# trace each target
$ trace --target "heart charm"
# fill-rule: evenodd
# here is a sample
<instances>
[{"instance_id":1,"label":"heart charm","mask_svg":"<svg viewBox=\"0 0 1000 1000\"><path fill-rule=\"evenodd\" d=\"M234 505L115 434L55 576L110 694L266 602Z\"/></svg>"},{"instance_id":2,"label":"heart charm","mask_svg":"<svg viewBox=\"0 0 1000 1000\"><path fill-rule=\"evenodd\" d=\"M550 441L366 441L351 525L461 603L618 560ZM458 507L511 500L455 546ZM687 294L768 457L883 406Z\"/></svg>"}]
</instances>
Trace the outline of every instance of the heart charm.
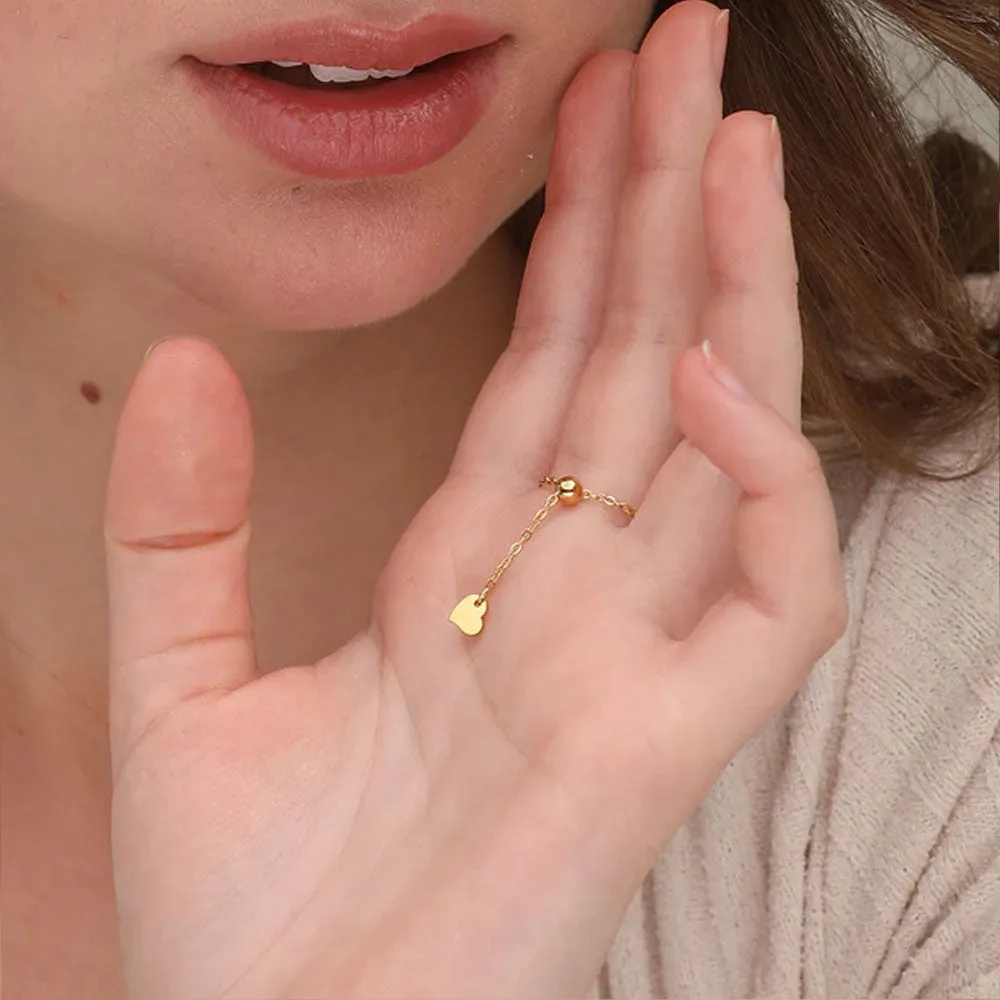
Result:
<instances>
[{"instance_id":1,"label":"heart charm","mask_svg":"<svg viewBox=\"0 0 1000 1000\"><path fill-rule=\"evenodd\" d=\"M475 636L482 631L484 624L483 620L487 610L487 603L485 599L477 605L478 595L472 594L462 599L456 606L449 617L450 621L456 625L462 632L469 636Z\"/></svg>"}]
</instances>

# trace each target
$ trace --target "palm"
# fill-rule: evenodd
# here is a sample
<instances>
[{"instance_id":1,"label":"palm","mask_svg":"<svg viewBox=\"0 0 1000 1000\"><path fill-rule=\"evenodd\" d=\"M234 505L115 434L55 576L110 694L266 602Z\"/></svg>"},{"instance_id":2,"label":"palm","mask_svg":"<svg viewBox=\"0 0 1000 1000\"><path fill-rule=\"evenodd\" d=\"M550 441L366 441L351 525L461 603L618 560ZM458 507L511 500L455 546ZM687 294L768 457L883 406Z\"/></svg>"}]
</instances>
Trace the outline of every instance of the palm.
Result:
<instances>
[{"instance_id":1,"label":"palm","mask_svg":"<svg viewBox=\"0 0 1000 1000\"><path fill-rule=\"evenodd\" d=\"M320 996L343 959L366 962L374 936L384 950L407 946L405 932L395 941L377 926L365 930L362 916L375 898L406 906L408 892L427 878L417 899L425 933L436 891L464 925L495 917L499 896L530 899L533 879L580 853L575 838L599 825L602 808L613 804L631 838L624 855L649 850L659 828L649 796L654 761L675 758L664 738L683 746L683 732L666 723L670 693L660 677L662 633L641 609L652 606L647 584L628 571L612 533L583 533L568 522L536 544L538 566L562 566L570 583L554 591L542 571L526 570L502 612L518 641L487 645L472 656L460 634L436 629L412 635L400 627L400 647L415 651L399 662L383 657L368 637L311 668L291 668L258 680L225 699L188 703L151 731L124 761L115 783L119 869L153 873L152 884L122 879L123 899L142 898L144 919L158 936L173 928L161 951L167 963L153 975L166 995L279 996L294 981L298 996ZM442 527L460 515L439 495L410 529L398 553L435 551ZM386 635L399 628L390 611L407 600L393 583L394 561L385 583ZM281 944L303 935L325 944L319 962L293 948L284 957ZM242 931L227 949L217 947L236 911ZM498 890L498 901L467 885L470 866L477 879ZM530 863L524 855L526 837L541 845ZM479 940L487 950L492 937L484 928Z\"/></svg>"},{"instance_id":2,"label":"palm","mask_svg":"<svg viewBox=\"0 0 1000 1000\"><path fill-rule=\"evenodd\" d=\"M137 381L121 422L107 505L112 602L112 740L115 763L115 869L128 978L137 995L242 997L575 995L586 991L639 879L733 753L790 696L808 665L837 636L842 620L835 528L813 451L797 432L798 334L790 234L780 198L758 170L755 212L734 213L732 191L721 188L701 206L700 171L644 169L649 152L702 159L715 132L705 173L725 171L726 147L753 142L759 115L719 121L718 87L703 56L715 8L686 2L661 19L639 57L628 182L614 156L630 126L627 95L631 55L600 55L581 73L564 102L549 188L550 208L533 247L512 345L482 392L447 481L408 528L380 580L371 629L319 664L257 676L245 584L251 439L243 393L221 355L195 341L161 347ZM468 639L447 620L455 601L478 588L546 495L533 485L542 473L573 473L642 506L631 525L596 503L554 512L496 588L483 635ZM665 392L670 368L687 346L706 334L735 358L774 410L726 393L693 350L676 365L673 396ZM673 217L674 289L635 262L663 252L643 221L666 211ZM654 112L679 84L703 98L679 103L672 116ZM640 317L668 313L681 318L665 338ZM732 249L740 240L762 244L765 266ZM185 447L208 473L194 493ZM685 132L684 152L669 154L669 130ZM715 287L704 280L703 243L711 273L728 276ZM607 209L621 200L617 236Z\"/></svg>"}]
</instances>

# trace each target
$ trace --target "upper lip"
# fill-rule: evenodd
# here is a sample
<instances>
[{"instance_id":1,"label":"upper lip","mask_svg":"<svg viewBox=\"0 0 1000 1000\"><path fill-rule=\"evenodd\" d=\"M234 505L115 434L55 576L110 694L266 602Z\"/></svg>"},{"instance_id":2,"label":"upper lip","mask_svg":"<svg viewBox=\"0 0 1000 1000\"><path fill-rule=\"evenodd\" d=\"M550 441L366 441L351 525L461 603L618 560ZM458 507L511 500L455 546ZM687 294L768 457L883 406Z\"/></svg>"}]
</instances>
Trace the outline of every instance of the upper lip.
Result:
<instances>
[{"instance_id":1,"label":"upper lip","mask_svg":"<svg viewBox=\"0 0 1000 1000\"><path fill-rule=\"evenodd\" d=\"M428 63L453 53L484 46L500 39L506 33L495 25L454 14L436 14L427 16L398 29L325 19L271 27L238 36L197 54L200 61L221 65L245 64L281 60L332 66L402 70Z\"/></svg>"}]
</instances>

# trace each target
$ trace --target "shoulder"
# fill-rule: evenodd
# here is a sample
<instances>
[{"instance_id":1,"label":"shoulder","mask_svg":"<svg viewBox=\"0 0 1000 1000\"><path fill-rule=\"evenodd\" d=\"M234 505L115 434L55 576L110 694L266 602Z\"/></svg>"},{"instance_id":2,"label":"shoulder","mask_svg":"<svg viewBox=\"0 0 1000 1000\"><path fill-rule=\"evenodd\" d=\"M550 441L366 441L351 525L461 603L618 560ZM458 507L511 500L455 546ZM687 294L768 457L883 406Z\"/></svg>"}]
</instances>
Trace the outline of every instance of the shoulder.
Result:
<instances>
[{"instance_id":1,"label":"shoulder","mask_svg":"<svg viewBox=\"0 0 1000 1000\"><path fill-rule=\"evenodd\" d=\"M867 583L892 587L880 574L881 561L902 549L922 566L934 559L935 579L960 570L963 577L985 577L996 565L998 541L998 506L1000 495L1000 467L996 458L989 466L969 478L944 480L909 479L890 472L876 476L855 462L826 470L837 509L848 572L855 576L870 566L876 571ZM927 456L930 464L944 473L972 468L977 454L996 450L1000 439L1000 421L995 413L983 417ZM964 283L978 313L990 325L1000 322L1000 274L967 276ZM910 587L926 581L926 576L905 572L905 581ZM992 566L985 562L983 556L992 556Z\"/></svg>"},{"instance_id":2,"label":"shoulder","mask_svg":"<svg viewBox=\"0 0 1000 1000\"><path fill-rule=\"evenodd\" d=\"M824 904L827 930L837 929L828 960L844 968L855 955L868 955L869 995L922 996L945 985L979 997L977 982L1000 957L1000 767L1000 469L996 460L968 478L938 482L885 475L868 481L857 503L857 478L842 491L831 481L836 501L854 510L844 536L844 560L851 612L847 632L809 679L792 716L803 730L816 715L823 717L817 772L820 788L815 846L822 857L824 890L836 890ZM999 434L995 418L938 451L942 465L966 462L985 436ZM952 961L960 953L966 957L957 970ZM865 948L880 941L882 952Z\"/></svg>"},{"instance_id":3,"label":"shoulder","mask_svg":"<svg viewBox=\"0 0 1000 1000\"><path fill-rule=\"evenodd\" d=\"M845 572L852 605L852 618L846 639L857 655L906 660L906 677L948 662L961 672L996 664L1000 603L1000 465L995 457L988 466L965 478L940 481L910 479L891 473L875 478L831 478L831 486L842 520ZM1000 424L991 416L931 456L941 470L968 468L974 456L1000 437Z\"/></svg>"},{"instance_id":4,"label":"shoulder","mask_svg":"<svg viewBox=\"0 0 1000 1000\"><path fill-rule=\"evenodd\" d=\"M960 779L960 759L971 765L995 740L1000 717L1000 464L997 459L965 479L917 480L891 473L868 480L860 501L830 480L836 504L856 509L843 531L844 567L851 611L846 634L819 666L817 684L829 696L833 685L848 716L842 735L872 736L898 768L915 770L922 759L928 771ZM1000 436L1000 428L994 415L930 456L941 469L969 468L975 455ZM876 751L869 755L869 765L881 758Z\"/></svg>"}]
</instances>

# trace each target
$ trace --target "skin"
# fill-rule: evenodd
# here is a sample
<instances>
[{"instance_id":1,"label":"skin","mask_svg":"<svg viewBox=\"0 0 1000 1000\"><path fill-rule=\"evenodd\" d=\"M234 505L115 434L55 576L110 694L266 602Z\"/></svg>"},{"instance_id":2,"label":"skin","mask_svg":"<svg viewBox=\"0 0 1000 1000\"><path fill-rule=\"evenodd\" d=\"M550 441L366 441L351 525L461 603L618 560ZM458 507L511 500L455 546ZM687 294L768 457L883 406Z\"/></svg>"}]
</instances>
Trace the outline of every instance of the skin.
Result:
<instances>
[{"instance_id":1,"label":"skin","mask_svg":"<svg viewBox=\"0 0 1000 1000\"><path fill-rule=\"evenodd\" d=\"M52 0L0 13L0 94L26 79L26 100L0 102L0 130L33 141L0 144L4 270L0 295L0 403L3 500L0 617L8 636L3 656L4 916L16 935L5 955L5 981L17 996L142 996L570 996L586 992L641 877L732 755L781 706L844 627L845 609L834 516L815 452L798 431L801 360L794 253L768 119L752 111L721 120L714 7L687 0L659 20L636 59L626 50L638 41L649 12L644 2L479 3L523 42L492 114L453 156L414 176L341 186L301 181L229 144L176 85L171 63L202 38L269 14L240 5ZM456 599L476 590L543 500L537 476L566 470L641 507L632 524L594 504L554 512L493 595L486 632L470 641L446 620ZM525 273L498 225L547 177L549 203ZM751 391L735 395L696 346L706 335ZM135 375L146 344L160 336L184 337L158 347ZM101 387L100 405L78 393L84 380ZM74 184L65 183L66 148L74 149ZM59 42L57 68L39 56Z\"/></svg>"}]
</instances>

